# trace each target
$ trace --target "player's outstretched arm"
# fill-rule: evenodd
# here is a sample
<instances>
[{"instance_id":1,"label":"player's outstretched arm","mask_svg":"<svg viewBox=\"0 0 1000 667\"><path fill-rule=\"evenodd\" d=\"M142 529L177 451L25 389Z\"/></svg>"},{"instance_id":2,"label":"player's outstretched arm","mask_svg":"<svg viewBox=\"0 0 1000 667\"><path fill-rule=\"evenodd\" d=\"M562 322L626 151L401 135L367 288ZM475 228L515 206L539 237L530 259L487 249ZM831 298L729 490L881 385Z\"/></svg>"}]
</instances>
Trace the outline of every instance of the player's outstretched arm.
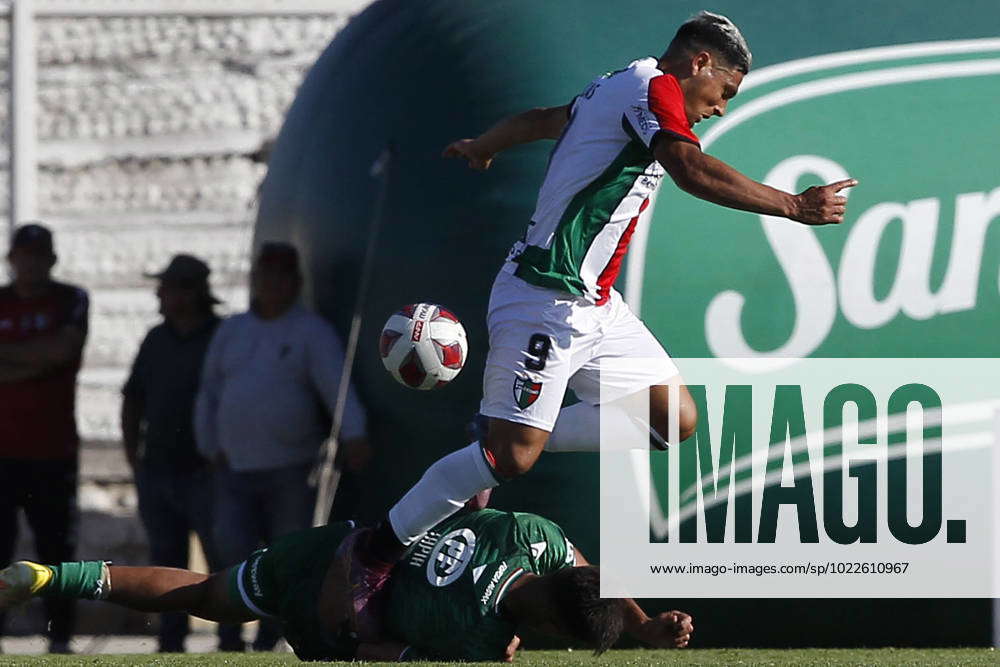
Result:
<instances>
[{"instance_id":1,"label":"player's outstretched arm","mask_svg":"<svg viewBox=\"0 0 1000 667\"><path fill-rule=\"evenodd\" d=\"M679 611L664 612L651 619L632 598L622 598L625 608L625 630L634 638L654 648L682 648L687 646L694 628L690 615ZM582 553L574 546L575 566L581 567L589 564Z\"/></svg>"},{"instance_id":2,"label":"player's outstretched arm","mask_svg":"<svg viewBox=\"0 0 1000 667\"><path fill-rule=\"evenodd\" d=\"M653 617L648 617L632 599L626 598L627 612L625 630L633 637L654 648L683 648L688 645L694 628L691 616L685 613L676 610L665 612Z\"/></svg>"},{"instance_id":3,"label":"player's outstretched arm","mask_svg":"<svg viewBox=\"0 0 1000 667\"><path fill-rule=\"evenodd\" d=\"M569 105L564 106L532 109L508 117L500 121L475 139L462 139L451 143L443 150L443 157L452 157L465 158L472 169L487 170L497 154L513 146L543 139L558 139L562 132L569 118Z\"/></svg>"},{"instance_id":4,"label":"player's outstretched arm","mask_svg":"<svg viewBox=\"0 0 1000 667\"><path fill-rule=\"evenodd\" d=\"M787 193L754 181L720 160L706 154L695 144L662 136L654 145L654 155L680 188L701 199L732 208L762 214L783 217L809 225L836 224L844 221L847 199L838 192L859 183L854 179L847 179L824 186L811 187L799 194Z\"/></svg>"}]
</instances>

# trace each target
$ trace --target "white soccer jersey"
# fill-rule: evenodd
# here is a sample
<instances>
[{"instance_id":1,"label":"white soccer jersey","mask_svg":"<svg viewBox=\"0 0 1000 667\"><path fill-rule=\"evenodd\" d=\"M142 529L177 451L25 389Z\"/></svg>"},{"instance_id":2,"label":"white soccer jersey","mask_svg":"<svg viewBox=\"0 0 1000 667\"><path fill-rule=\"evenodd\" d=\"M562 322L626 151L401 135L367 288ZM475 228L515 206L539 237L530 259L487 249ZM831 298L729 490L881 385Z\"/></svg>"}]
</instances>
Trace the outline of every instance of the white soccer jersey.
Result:
<instances>
[{"instance_id":1,"label":"white soccer jersey","mask_svg":"<svg viewBox=\"0 0 1000 667\"><path fill-rule=\"evenodd\" d=\"M626 69L604 75L591 83L571 104L569 121L553 151L532 219L523 237L513 246L504 269L532 284L568 292L600 305L607 302L635 227L665 173L650 151L654 137L660 132L668 132L676 138L699 144L685 117L683 93L675 77L659 71L655 57L632 62Z\"/></svg>"}]
</instances>

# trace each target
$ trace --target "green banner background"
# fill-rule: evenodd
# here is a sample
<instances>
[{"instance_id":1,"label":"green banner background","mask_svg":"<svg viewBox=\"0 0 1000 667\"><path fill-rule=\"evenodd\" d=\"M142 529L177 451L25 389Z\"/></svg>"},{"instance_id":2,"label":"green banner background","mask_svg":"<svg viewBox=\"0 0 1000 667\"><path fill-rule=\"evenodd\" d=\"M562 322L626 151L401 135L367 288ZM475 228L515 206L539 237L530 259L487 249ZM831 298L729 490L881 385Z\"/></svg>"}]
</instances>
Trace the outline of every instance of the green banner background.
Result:
<instances>
[{"instance_id":1,"label":"green banner background","mask_svg":"<svg viewBox=\"0 0 1000 667\"><path fill-rule=\"evenodd\" d=\"M390 193L371 292L363 302L364 321L355 378L368 409L378 459L364 486L364 515L380 516L436 458L464 444L463 427L478 406L486 346L485 311L490 283L508 247L528 223L550 146L541 144L511 150L485 175L438 157L447 141L476 134L504 115L531 107L566 103L594 77L639 57L662 52L679 23L702 6L692 2L622 3L599 0L380 0L352 21L323 54L300 89L273 152L262 194L256 242L282 238L297 243L305 255L308 299L346 334L377 188L369 167L389 140L399 145L398 176ZM946 272L956 195L1000 187L995 107L1000 90L995 75L884 86L804 100L748 120L708 148L756 179L790 156L809 154L829 158L860 179L845 226L815 230L834 275L857 216L881 203L936 198L941 206L929 284L936 289ZM789 337L799 310L756 216L729 211L691 199L667 183L657 200L644 267L642 315L674 357L711 355L705 313L720 292L734 289L746 297L739 330L754 351L775 350ZM755 54L755 71L794 59L879 46L996 36L1000 7L993 1L939 3L778 1L754 4L729 0L711 6L740 24ZM984 603L874 603L694 601L687 606L699 616L703 645L866 644L968 644L985 642L989 627ZM831 330L809 354L824 356L991 356L995 347L998 246L995 232L984 243L975 308L919 319L899 314L878 328L860 328L846 319L838 296ZM382 368L375 345L383 322L398 306L418 300L445 303L469 329L470 357L462 376L441 391L418 393L396 384ZM506 485L496 495L496 505L541 513L561 523L585 553L597 553L596 455L545 455L530 475ZM873 293L883 300L891 288L903 235L900 222L893 222L878 247ZM786 84L813 81L812 74L750 90L735 99L730 111ZM831 295L817 292L809 303Z\"/></svg>"}]
</instances>

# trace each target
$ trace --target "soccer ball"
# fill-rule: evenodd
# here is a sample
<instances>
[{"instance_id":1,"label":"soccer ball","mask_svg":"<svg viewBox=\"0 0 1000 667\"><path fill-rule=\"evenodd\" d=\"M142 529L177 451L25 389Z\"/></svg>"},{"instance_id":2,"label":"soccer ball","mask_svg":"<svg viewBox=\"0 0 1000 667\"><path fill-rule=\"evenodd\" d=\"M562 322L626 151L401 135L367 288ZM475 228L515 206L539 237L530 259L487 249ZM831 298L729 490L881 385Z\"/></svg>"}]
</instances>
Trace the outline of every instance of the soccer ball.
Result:
<instances>
[{"instance_id":1,"label":"soccer ball","mask_svg":"<svg viewBox=\"0 0 1000 667\"><path fill-rule=\"evenodd\" d=\"M465 329L453 313L438 305L426 303L418 303L405 306L389 318L382 330L379 345L379 352L383 363L388 371L398 382L414 389L429 390L444 386L459 374L467 358L467 342Z\"/></svg>"}]
</instances>

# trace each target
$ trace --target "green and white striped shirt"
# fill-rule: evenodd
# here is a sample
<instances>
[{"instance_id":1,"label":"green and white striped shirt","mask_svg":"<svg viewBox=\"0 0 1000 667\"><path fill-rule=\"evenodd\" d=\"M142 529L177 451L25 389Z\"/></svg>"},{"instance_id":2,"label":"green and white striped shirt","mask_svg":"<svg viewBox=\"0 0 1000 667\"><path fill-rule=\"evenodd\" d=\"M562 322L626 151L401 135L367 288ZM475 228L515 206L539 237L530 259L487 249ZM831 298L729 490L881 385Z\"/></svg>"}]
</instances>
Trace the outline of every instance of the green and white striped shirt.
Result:
<instances>
[{"instance_id":1,"label":"green and white striped shirt","mask_svg":"<svg viewBox=\"0 0 1000 667\"><path fill-rule=\"evenodd\" d=\"M699 144L686 119L683 93L675 77L659 71L655 57L632 62L627 68L597 78L571 104L569 121L553 151L532 219L523 237L512 248L504 269L536 286L552 288L582 296L599 306L607 301L634 230L648 215L649 202L666 172L651 154L654 137L664 131L676 138Z\"/></svg>"}]
</instances>

